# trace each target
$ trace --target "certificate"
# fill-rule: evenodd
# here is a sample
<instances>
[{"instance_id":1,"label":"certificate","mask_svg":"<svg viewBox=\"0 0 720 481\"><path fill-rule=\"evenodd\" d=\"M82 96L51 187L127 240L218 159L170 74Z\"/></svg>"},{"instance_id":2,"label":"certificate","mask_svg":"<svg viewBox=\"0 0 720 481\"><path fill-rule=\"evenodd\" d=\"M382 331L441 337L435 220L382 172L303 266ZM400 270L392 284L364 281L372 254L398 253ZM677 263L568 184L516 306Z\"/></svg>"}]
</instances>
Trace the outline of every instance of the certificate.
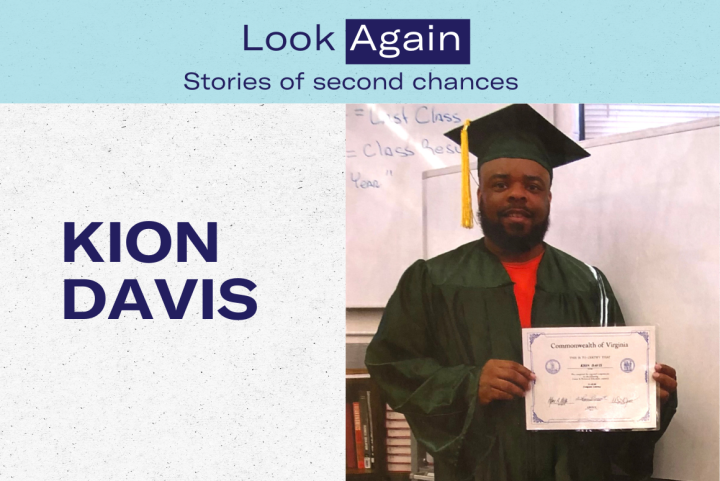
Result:
<instances>
[{"instance_id":1,"label":"certificate","mask_svg":"<svg viewBox=\"0 0 720 481\"><path fill-rule=\"evenodd\" d=\"M536 374L536 379L526 397L526 425L528 430L580 430L637 429L658 430L658 401L656 393L656 383L652 376L655 363L655 327L625 327L543 328L523 329L523 364Z\"/></svg>"}]
</instances>

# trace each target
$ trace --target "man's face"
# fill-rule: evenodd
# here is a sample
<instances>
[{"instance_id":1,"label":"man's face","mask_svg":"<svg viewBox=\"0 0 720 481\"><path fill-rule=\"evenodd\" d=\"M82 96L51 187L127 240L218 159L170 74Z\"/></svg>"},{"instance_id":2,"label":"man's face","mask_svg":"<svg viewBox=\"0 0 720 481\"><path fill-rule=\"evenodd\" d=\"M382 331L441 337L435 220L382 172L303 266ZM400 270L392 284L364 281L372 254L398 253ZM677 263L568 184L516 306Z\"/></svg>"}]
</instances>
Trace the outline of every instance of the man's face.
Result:
<instances>
[{"instance_id":1,"label":"man's face","mask_svg":"<svg viewBox=\"0 0 720 481\"><path fill-rule=\"evenodd\" d=\"M480 208L480 218L481 226L487 238L505 251L517 253L527 252L542 241L549 225L549 214L551 197L549 172L538 163L528 159L512 158L499 158L482 165L480 169L480 186L478 190L478 201Z\"/></svg>"}]
</instances>

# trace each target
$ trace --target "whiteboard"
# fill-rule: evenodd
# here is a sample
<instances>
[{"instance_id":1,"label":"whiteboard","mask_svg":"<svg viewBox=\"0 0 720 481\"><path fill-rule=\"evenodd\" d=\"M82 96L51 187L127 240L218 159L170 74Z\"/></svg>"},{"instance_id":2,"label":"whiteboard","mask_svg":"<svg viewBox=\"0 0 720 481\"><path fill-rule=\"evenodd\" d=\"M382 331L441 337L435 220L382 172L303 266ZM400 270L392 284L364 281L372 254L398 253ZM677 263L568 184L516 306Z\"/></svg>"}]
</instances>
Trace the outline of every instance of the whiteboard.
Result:
<instances>
[{"instance_id":1,"label":"whiteboard","mask_svg":"<svg viewBox=\"0 0 720 481\"><path fill-rule=\"evenodd\" d=\"M460 164L460 147L445 137L444 133L462 124L465 119L476 119L508 104L347 104L346 109L346 303L347 307L384 307L404 270L416 260L423 257L422 216L422 172L430 169ZM553 122L553 104L533 104L534 108L549 120Z\"/></svg>"},{"instance_id":2,"label":"whiteboard","mask_svg":"<svg viewBox=\"0 0 720 481\"><path fill-rule=\"evenodd\" d=\"M608 276L629 325L657 325L658 339L658 360L677 368L679 384L679 409L670 427L656 447L654 478L716 481L718 477L718 345L720 317L720 119L713 118L689 123L581 142L592 156L556 170L552 187L551 222L547 242L601 269ZM460 182L459 167L453 167L424 173L425 237L426 256L431 257L482 236L479 226L470 231L460 228L460 202L455 193Z\"/></svg>"}]
</instances>

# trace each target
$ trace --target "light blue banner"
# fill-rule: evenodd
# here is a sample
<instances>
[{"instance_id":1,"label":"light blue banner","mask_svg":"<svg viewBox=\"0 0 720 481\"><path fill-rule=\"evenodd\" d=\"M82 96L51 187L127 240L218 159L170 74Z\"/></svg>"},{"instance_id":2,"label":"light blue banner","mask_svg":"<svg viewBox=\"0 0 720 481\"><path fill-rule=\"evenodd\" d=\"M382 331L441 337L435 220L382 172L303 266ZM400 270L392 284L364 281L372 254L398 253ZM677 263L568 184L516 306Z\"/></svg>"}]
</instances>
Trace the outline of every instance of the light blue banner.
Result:
<instances>
[{"instance_id":1,"label":"light blue banner","mask_svg":"<svg viewBox=\"0 0 720 481\"><path fill-rule=\"evenodd\" d=\"M425 0L406 2L371 1L364 2L214 1L191 2L171 1L64 2L4 0L0 13L0 102L222 102L718 102L720 79L719 33L720 3L715 0L682 2L620 1L586 2L543 0L532 2L432 2ZM345 65L345 19L407 19L471 19L471 65ZM402 90L314 89L314 78L351 77L348 87L360 77L397 77L402 73ZM306 32L314 44L306 50L244 51L244 25L248 25L249 46L263 46L266 35L278 31L289 37L297 31ZM503 78L503 89L446 88L449 77L487 78L478 85L486 86L492 78ZM190 72L205 76L226 88L187 90L185 76ZM236 89L238 79L267 77L270 89ZM413 88L412 79L432 76L441 77L432 90ZM334 48L315 49L317 24ZM304 73L300 88L281 89L282 77L295 78ZM511 77L518 88L506 88Z\"/></svg>"}]
</instances>

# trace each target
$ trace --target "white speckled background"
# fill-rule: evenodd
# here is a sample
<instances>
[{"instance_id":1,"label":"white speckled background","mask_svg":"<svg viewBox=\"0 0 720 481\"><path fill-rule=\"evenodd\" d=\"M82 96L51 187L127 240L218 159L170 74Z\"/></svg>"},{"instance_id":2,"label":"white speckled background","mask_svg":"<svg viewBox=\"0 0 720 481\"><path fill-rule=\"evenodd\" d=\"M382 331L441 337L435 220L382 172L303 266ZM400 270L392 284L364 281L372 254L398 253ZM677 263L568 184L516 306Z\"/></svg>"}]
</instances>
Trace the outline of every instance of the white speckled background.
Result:
<instances>
[{"instance_id":1,"label":"white speckled background","mask_svg":"<svg viewBox=\"0 0 720 481\"><path fill-rule=\"evenodd\" d=\"M63 479L82 480L169 479L338 480L344 477L344 324L345 290L344 105L51 105L0 105L0 479ZM215 310L225 304L219 294L220 283L235 276L250 279L258 285L250 295L258 302L258 313L249 320L202 319L199 282L183 320L169 320L153 281L166 278L176 301L187 278L215 280ZM109 263L109 221L121 222L123 236L133 224L146 220L160 221L174 234L171 254L158 264L142 264L130 258L123 244L121 263ZM101 283L108 301L100 316L87 320L63 320L63 279L88 278ZM218 263L208 265L190 246L189 263L176 263L175 229L177 221L189 221L205 240L207 222L218 222ZM77 232L93 220L105 222L91 238L106 262L93 264L80 248L75 263L63 263L63 222L76 221ZM144 321L136 311L110 321L107 316L123 279L138 278L155 319ZM140 250L151 254L160 242L154 233L142 236Z\"/></svg>"}]
</instances>

